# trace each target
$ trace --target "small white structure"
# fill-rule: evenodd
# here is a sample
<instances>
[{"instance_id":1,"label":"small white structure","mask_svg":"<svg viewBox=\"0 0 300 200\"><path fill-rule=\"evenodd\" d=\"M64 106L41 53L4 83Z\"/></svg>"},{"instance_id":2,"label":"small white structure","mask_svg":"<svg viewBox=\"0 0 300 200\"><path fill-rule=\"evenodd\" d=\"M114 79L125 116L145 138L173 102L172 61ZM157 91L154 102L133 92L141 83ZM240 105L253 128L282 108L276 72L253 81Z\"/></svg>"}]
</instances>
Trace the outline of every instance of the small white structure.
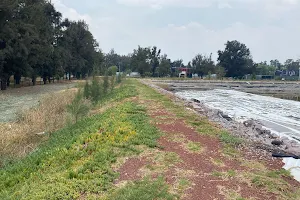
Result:
<instances>
[{"instance_id":1,"label":"small white structure","mask_svg":"<svg viewBox=\"0 0 300 200\"><path fill-rule=\"evenodd\" d=\"M136 78L141 77L140 73L138 72L131 72L129 75L129 77L135 77Z\"/></svg>"},{"instance_id":2,"label":"small white structure","mask_svg":"<svg viewBox=\"0 0 300 200\"><path fill-rule=\"evenodd\" d=\"M179 75L179 78L186 78L187 76L187 72L186 71L182 71Z\"/></svg>"}]
</instances>

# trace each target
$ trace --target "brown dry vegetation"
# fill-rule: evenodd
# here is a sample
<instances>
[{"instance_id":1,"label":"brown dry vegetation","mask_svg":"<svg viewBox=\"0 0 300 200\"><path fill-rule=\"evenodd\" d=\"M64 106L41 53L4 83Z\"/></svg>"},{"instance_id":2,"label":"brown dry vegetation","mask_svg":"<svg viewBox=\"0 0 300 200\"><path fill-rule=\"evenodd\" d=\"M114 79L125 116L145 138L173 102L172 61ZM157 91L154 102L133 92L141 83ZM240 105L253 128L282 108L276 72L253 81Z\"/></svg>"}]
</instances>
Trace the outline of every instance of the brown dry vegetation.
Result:
<instances>
[{"instance_id":1,"label":"brown dry vegetation","mask_svg":"<svg viewBox=\"0 0 300 200\"><path fill-rule=\"evenodd\" d=\"M21 111L18 117L18 121L10 123L0 123L0 144L2 148L0 148L0 159L1 157L0 166L2 161L10 157L21 157L32 151L38 144L49 136L49 134L63 127L67 123L68 119L68 114L66 108L67 105L70 104L74 97L77 89L69 89L62 91L58 92L49 94L42 98L38 106L34 108L29 110Z\"/></svg>"}]
</instances>

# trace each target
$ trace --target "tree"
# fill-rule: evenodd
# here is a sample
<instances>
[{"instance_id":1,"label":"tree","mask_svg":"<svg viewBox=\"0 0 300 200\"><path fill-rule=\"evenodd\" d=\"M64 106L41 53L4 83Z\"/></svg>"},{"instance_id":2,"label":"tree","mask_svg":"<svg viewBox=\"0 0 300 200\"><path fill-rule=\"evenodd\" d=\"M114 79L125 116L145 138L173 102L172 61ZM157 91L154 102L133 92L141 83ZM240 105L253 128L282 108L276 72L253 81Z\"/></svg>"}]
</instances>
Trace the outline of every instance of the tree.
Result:
<instances>
[{"instance_id":1,"label":"tree","mask_svg":"<svg viewBox=\"0 0 300 200\"><path fill-rule=\"evenodd\" d=\"M276 58L275 60L271 60L270 63L270 65L275 67L277 71L278 70L282 70L283 66Z\"/></svg>"},{"instance_id":2,"label":"tree","mask_svg":"<svg viewBox=\"0 0 300 200\"><path fill-rule=\"evenodd\" d=\"M229 41L224 45L226 46L224 51L219 50L218 53L218 60L220 65L225 69L227 78L228 77L241 78L246 74L252 74L253 68L253 63L250 51L245 44L243 44L235 40L233 41Z\"/></svg>"},{"instance_id":3,"label":"tree","mask_svg":"<svg viewBox=\"0 0 300 200\"><path fill-rule=\"evenodd\" d=\"M210 74L215 71L215 67L214 62L212 59L211 54L209 57L199 54L195 56L195 57L192 61L193 72L196 73L203 78L204 75L208 75L210 72Z\"/></svg>"},{"instance_id":4,"label":"tree","mask_svg":"<svg viewBox=\"0 0 300 200\"><path fill-rule=\"evenodd\" d=\"M151 64L152 70L152 77L154 77L156 72L156 70L159 65L160 56L161 50L159 49L158 51L156 46L155 45L151 50L150 53Z\"/></svg>"},{"instance_id":5,"label":"tree","mask_svg":"<svg viewBox=\"0 0 300 200\"><path fill-rule=\"evenodd\" d=\"M163 77L167 76L171 74L171 63L170 59L168 59L166 54L164 54L160 59L160 63L158 69L159 77Z\"/></svg>"},{"instance_id":6,"label":"tree","mask_svg":"<svg viewBox=\"0 0 300 200\"><path fill-rule=\"evenodd\" d=\"M287 59L284 65L287 70L290 71L295 71L296 73L298 72L300 67L300 63L299 61L295 61L292 59Z\"/></svg>"},{"instance_id":7,"label":"tree","mask_svg":"<svg viewBox=\"0 0 300 200\"><path fill-rule=\"evenodd\" d=\"M260 62L262 63L258 63L256 66L256 67L255 71L257 75L274 75L276 70L276 66L266 64L268 63L266 62Z\"/></svg>"},{"instance_id":8,"label":"tree","mask_svg":"<svg viewBox=\"0 0 300 200\"><path fill-rule=\"evenodd\" d=\"M132 55L131 61L132 71L136 71L140 73L142 77L144 77L146 73L150 73L151 69L151 65L150 50L149 48L143 48L139 46L138 49L135 49Z\"/></svg>"},{"instance_id":9,"label":"tree","mask_svg":"<svg viewBox=\"0 0 300 200\"><path fill-rule=\"evenodd\" d=\"M116 66L112 66L108 68L107 72L109 76L115 76L117 71L118 71L118 67Z\"/></svg>"}]
</instances>

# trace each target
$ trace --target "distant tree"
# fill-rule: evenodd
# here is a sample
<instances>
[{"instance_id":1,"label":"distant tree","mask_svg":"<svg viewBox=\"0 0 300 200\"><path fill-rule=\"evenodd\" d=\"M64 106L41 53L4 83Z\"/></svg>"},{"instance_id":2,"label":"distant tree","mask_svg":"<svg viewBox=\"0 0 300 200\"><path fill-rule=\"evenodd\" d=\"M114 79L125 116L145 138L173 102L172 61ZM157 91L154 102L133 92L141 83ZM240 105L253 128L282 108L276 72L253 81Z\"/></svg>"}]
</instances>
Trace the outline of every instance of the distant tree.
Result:
<instances>
[{"instance_id":1,"label":"distant tree","mask_svg":"<svg viewBox=\"0 0 300 200\"><path fill-rule=\"evenodd\" d=\"M226 74L225 70L222 66L218 65L216 66L216 70L217 78L221 80L222 80Z\"/></svg>"},{"instance_id":2,"label":"distant tree","mask_svg":"<svg viewBox=\"0 0 300 200\"><path fill-rule=\"evenodd\" d=\"M278 70L282 70L283 66L284 67L276 58L275 60L271 60L270 63L270 65L275 67L277 71Z\"/></svg>"},{"instance_id":3,"label":"distant tree","mask_svg":"<svg viewBox=\"0 0 300 200\"><path fill-rule=\"evenodd\" d=\"M299 61L295 61L292 59L287 59L285 63L284 62L285 69L290 70L288 71L293 71L298 72L300 67L300 63Z\"/></svg>"},{"instance_id":4,"label":"distant tree","mask_svg":"<svg viewBox=\"0 0 300 200\"><path fill-rule=\"evenodd\" d=\"M226 72L226 76L229 77L241 78L245 75L248 74L252 74L253 67L253 63L251 54L249 48L248 49L246 45L235 40L233 41L228 41L225 46L226 46L224 51L219 50L218 53L219 57L218 58L219 64L224 68Z\"/></svg>"},{"instance_id":5,"label":"distant tree","mask_svg":"<svg viewBox=\"0 0 300 200\"><path fill-rule=\"evenodd\" d=\"M151 73L151 61L150 52L150 48L143 48L139 46L138 49L135 49L132 55L131 61L132 71L136 71L140 73L142 75L140 76L145 76L146 73Z\"/></svg>"},{"instance_id":6,"label":"distant tree","mask_svg":"<svg viewBox=\"0 0 300 200\"><path fill-rule=\"evenodd\" d=\"M268 65L267 62L262 62L260 63L259 63L256 65L255 74L260 75L274 75L276 70L276 67L272 65Z\"/></svg>"},{"instance_id":7,"label":"distant tree","mask_svg":"<svg viewBox=\"0 0 300 200\"><path fill-rule=\"evenodd\" d=\"M171 73L171 63L170 59L168 59L166 54L165 54L161 57L160 62L158 69L158 72L160 77L164 77L170 75Z\"/></svg>"},{"instance_id":8,"label":"distant tree","mask_svg":"<svg viewBox=\"0 0 300 200\"><path fill-rule=\"evenodd\" d=\"M110 76L115 76L117 71L118 71L118 67L116 66L113 66L109 67L107 71L109 77Z\"/></svg>"},{"instance_id":9,"label":"distant tree","mask_svg":"<svg viewBox=\"0 0 300 200\"><path fill-rule=\"evenodd\" d=\"M210 74L214 72L215 70L215 65L213 60L212 59L211 54L209 57L199 54L195 56L195 57L192 61L193 72L198 74L202 79L204 75L208 75L210 72Z\"/></svg>"},{"instance_id":10,"label":"distant tree","mask_svg":"<svg viewBox=\"0 0 300 200\"><path fill-rule=\"evenodd\" d=\"M160 55L161 51L159 48L159 51L155 45L150 51L150 60L151 60L150 62L152 70L152 77L154 77L156 72L156 70L160 63L159 64L160 59Z\"/></svg>"}]
</instances>

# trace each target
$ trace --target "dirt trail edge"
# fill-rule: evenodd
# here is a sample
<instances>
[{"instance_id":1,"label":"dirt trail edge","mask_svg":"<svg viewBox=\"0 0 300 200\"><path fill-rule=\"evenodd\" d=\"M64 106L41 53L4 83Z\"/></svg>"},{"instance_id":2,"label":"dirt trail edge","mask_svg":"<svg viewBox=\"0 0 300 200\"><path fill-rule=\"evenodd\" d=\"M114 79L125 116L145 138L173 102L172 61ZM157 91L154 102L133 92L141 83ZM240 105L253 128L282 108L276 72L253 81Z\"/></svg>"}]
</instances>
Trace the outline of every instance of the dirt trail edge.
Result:
<instances>
[{"instance_id":1,"label":"dirt trail edge","mask_svg":"<svg viewBox=\"0 0 300 200\"><path fill-rule=\"evenodd\" d=\"M144 177L149 177L153 178L164 177L169 186L170 192L178 196L179 199L189 199L193 200L198 199L208 200L223 199L296 199L300 199L300 184L292 178L288 172L282 169L283 163L279 160L275 160L260 152L256 152L245 145L242 140L231 135L217 125L207 120L207 118L196 115L193 110L186 109L183 103L171 94L161 94L156 90L138 82L138 86L139 97L134 101L145 106L148 114L152 118L152 123L164 134L158 141L161 148L157 149L145 149L138 157L130 158L119 168L120 177L117 183L121 184L128 181L140 180Z\"/></svg>"}]
</instances>

